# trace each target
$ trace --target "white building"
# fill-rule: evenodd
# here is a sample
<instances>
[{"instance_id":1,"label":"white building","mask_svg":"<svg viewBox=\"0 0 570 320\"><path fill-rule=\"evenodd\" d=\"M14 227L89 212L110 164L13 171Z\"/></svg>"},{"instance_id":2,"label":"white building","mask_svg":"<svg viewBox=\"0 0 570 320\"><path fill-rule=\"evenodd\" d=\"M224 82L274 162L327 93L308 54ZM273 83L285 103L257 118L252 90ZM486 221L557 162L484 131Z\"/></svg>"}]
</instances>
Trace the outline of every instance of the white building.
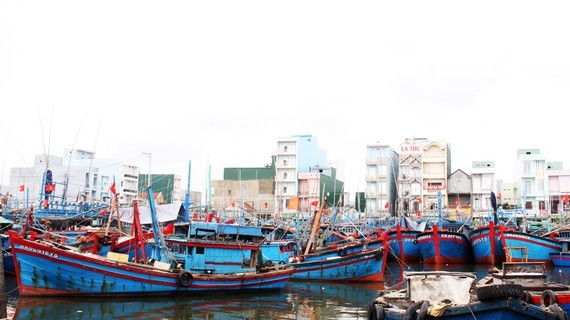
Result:
<instances>
[{"instance_id":1,"label":"white building","mask_svg":"<svg viewBox=\"0 0 570 320\"><path fill-rule=\"evenodd\" d=\"M366 159L366 212L375 217L390 214L394 215L396 211L395 206L397 198L396 182L399 171L399 156L390 145L375 144L367 146Z\"/></svg>"},{"instance_id":2,"label":"white building","mask_svg":"<svg viewBox=\"0 0 570 320\"><path fill-rule=\"evenodd\" d=\"M494 161L474 161L472 164L471 183L472 181L472 211L481 213L492 211L491 200L490 201L491 192L496 193L495 186L495 180L496 170Z\"/></svg>"},{"instance_id":3,"label":"white building","mask_svg":"<svg viewBox=\"0 0 570 320\"><path fill-rule=\"evenodd\" d=\"M428 140L424 138L410 138L405 140L405 142L400 145L399 156L398 196L400 200L399 208L404 212L409 213L409 212L418 213L421 207L422 183L422 147Z\"/></svg>"},{"instance_id":4,"label":"white building","mask_svg":"<svg viewBox=\"0 0 570 320\"><path fill-rule=\"evenodd\" d=\"M27 167L11 168L9 181L10 191L22 205L27 205L38 202L42 191L46 171L50 169L55 185L55 198L62 202L103 201L108 202L111 195L110 188L114 180L120 203L131 203L137 196L138 175L140 171L139 167L114 160L103 160L95 159L93 152L81 150L65 150L63 157L54 156L36 155L33 167ZM22 186L24 191L19 191Z\"/></svg>"},{"instance_id":5,"label":"white building","mask_svg":"<svg viewBox=\"0 0 570 320\"><path fill-rule=\"evenodd\" d=\"M298 173L310 173L312 168L318 166L325 167L327 164L326 151L318 146L317 138L311 135L297 135L289 137L283 138L278 138L277 145L275 167L275 195L276 199L275 204L275 211L280 212L291 213L297 211L287 209L290 199L299 195L299 189L298 182L299 178Z\"/></svg>"},{"instance_id":6,"label":"white building","mask_svg":"<svg viewBox=\"0 0 570 320\"><path fill-rule=\"evenodd\" d=\"M540 154L540 149L517 149L517 155L518 191L521 198L521 208L524 208L528 213L535 214L547 214L551 208L548 207L549 201L549 190L546 158Z\"/></svg>"}]
</instances>

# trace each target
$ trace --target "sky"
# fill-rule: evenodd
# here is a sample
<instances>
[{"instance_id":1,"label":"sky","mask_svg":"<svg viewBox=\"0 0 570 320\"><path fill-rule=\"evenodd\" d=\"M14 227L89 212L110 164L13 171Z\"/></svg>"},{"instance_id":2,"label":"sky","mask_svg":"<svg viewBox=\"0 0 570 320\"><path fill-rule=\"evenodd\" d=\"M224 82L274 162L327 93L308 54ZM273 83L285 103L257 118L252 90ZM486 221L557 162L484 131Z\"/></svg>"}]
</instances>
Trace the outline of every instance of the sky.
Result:
<instances>
[{"instance_id":1,"label":"sky","mask_svg":"<svg viewBox=\"0 0 570 320\"><path fill-rule=\"evenodd\" d=\"M208 178L223 179L223 167L260 167L271 161L279 138L310 133L327 152L329 165L338 167L347 192L364 191L366 145L381 143L397 148L407 138L415 137L450 143L452 171L460 169L470 174L473 161L494 161L498 179L514 182L517 148L536 148L551 161L560 161L570 170L570 153L566 144L570 119L570 2L566 1L252 1L0 1L0 133L2 140L0 184L8 185L10 168L31 166L35 155L45 153L61 156L64 149L94 150L98 159L112 159L141 166L142 172L181 174L185 188L190 167L190 189L205 192Z\"/></svg>"}]
</instances>

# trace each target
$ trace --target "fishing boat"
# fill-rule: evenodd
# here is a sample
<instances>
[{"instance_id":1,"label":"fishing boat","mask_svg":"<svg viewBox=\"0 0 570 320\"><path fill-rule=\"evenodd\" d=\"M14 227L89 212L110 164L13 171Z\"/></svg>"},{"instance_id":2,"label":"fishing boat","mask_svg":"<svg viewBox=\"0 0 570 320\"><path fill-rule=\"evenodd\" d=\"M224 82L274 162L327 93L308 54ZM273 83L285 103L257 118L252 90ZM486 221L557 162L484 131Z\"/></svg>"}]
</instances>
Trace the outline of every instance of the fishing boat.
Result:
<instances>
[{"instance_id":1,"label":"fishing boat","mask_svg":"<svg viewBox=\"0 0 570 320\"><path fill-rule=\"evenodd\" d=\"M502 235L505 229L505 225L498 225L497 206L497 200L494 192L491 192L490 198L493 211L493 219L485 225L477 227L469 233L469 238L471 245L475 262L482 264L491 264L493 265L501 263L505 261L505 253L503 239Z\"/></svg>"},{"instance_id":2,"label":"fishing boat","mask_svg":"<svg viewBox=\"0 0 570 320\"><path fill-rule=\"evenodd\" d=\"M295 269L291 279L302 280L335 281L382 281L385 267L386 252L382 247L370 248L364 248L362 244L355 244L340 247L336 249L331 249L321 250L311 253L295 256L291 256L290 263Z\"/></svg>"},{"instance_id":3,"label":"fishing boat","mask_svg":"<svg viewBox=\"0 0 570 320\"><path fill-rule=\"evenodd\" d=\"M531 233L517 231L513 229L505 229L502 233L502 241L504 245L506 260L512 262L544 262L549 265L552 265L551 254L559 254L562 250L562 242L554 238L547 237Z\"/></svg>"},{"instance_id":4,"label":"fishing boat","mask_svg":"<svg viewBox=\"0 0 570 320\"><path fill-rule=\"evenodd\" d=\"M504 247L501 236L504 231L504 226L497 226L492 220L487 225L478 227L472 230L469 234L469 238L471 245L475 262L481 264L489 264L496 265L506 261Z\"/></svg>"},{"instance_id":5,"label":"fishing boat","mask_svg":"<svg viewBox=\"0 0 570 320\"><path fill-rule=\"evenodd\" d=\"M235 292L281 290L291 278L294 269L289 266L278 266L266 267L257 265L259 246L233 242L224 244L217 241L204 241L199 244L183 238L166 240L159 226L156 212L152 198L152 187L148 188L154 238L150 258L143 249L135 261L129 261L127 255L116 253L109 253L106 257L96 254L80 252L67 245L41 238L35 241L28 240L27 233L9 232L12 251L16 268L16 275L20 296L122 296L172 294L187 294L209 292ZM138 206L135 201L134 208L138 216ZM135 241L137 246L143 242Z\"/></svg>"},{"instance_id":6,"label":"fishing boat","mask_svg":"<svg viewBox=\"0 0 570 320\"><path fill-rule=\"evenodd\" d=\"M522 291L521 299L526 302L534 305L547 307L552 306L558 306L567 313L570 313L570 286L565 284L555 283L547 281L546 264L543 262L504 262L500 270L495 268L485 277L478 281L478 285L483 286L495 285L498 286L520 286ZM568 318L559 318L563 320Z\"/></svg>"},{"instance_id":7,"label":"fishing boat","mask_svg":"<svg viewBox=\"0 0 570 320\"><path fill-rule=\"evenodd\" d=\"M469 263L473 261L473 255L470 241L467 236L468 232L467 227L467 221L455 221L444 219L442 216L441 194L438 190L438 212L439 216L438 221L431 226L431 228L417 235L416 239L420 250L423 262L427 264L454 264Z\"/></svg>"},{"instance_id":8,"label":"fishing boat","mask_svg":"<svg viewBox=\"0 0 570 320\"><path fill-rule=\"evenodd\" d=\"M386 239L391 254L387 256L392 260L396 259L405 263L419 262L421 259L421 252L418 243L417 236L423 232L421 231L408 228L404 228L399 224L394 227L386 231Z\"/></svg>"},{"instance_id":9,"label":"fishing boat","mask_svg":"<svg viewBox=\"0 0 570 320\"><path fill-rule=\"evenodd\" d=\"M520 298L522 294L521 285L498 285L476 286L476 274L467 272L425 271L423 272L405 272L406 289L401 290L387 291L379 291L378 296L368 305L368 319L374 320L385 319L424 319L428 318L455 319L563 319L559 317L568 315L556 303L548 307L542 307L526 303Z\"/></svg>"}]
</instances>

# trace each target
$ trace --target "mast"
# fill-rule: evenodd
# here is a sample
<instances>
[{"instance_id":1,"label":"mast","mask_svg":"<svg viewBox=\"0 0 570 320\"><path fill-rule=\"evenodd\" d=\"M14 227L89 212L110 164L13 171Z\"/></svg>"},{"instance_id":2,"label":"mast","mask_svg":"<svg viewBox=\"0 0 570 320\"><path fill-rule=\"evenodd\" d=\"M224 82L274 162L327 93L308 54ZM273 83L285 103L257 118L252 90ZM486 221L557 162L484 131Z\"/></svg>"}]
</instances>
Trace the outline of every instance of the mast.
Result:
<instances>
[{"instance_id":1,"label":"mast","mask_svg":"<svg viewBox=\"0 0 570 320\"><path fill-rule=\"evenodd\" d=\"M191 160L189 160L188 167L188 177L187 182L188 180L186 193L185 200L185 209L184 222L188 222L189 220L189 215L190 195L190 184L191 164Z\"/></svg>"}]
</instances>

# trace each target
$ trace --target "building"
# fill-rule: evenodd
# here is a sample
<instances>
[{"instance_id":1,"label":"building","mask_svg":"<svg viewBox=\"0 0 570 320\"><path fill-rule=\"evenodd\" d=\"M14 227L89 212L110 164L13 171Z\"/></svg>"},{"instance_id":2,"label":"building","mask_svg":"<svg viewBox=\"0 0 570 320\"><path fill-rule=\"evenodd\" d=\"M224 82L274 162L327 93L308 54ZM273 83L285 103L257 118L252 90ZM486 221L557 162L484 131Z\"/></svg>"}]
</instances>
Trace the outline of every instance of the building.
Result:
<instances>
[{"instance_id":1,"label":"building","mask_svg":"<svg viewBox=\"0 0 570 320\"><path fill-rule=\"evenodd\" d=\"M65 150L63 157L48 155L35 155L33 167L18 167L10 169L10 193L15 194L17 199L23 206L27 206L38 201L44 184L44 175L47 170L51 170L56 189L54 195L60 202L76 202L95 201L108 202L111 196L109 189L114 182L120 203L129 204L137 198L137 187L140 168L133 165L110 159L95 159L93 152L82 150Z\"/></svg>"},{"instance_id":2,"label":"building","mask_svg":"<svg viewBox=\"0 0 570 320\"><path fill-rule=\"evenodd\" d=\"M224 168L224 179L212 181L211 208L218 210L222 210L229 207L236 208L240 208L251 207L261 219L266 219L272 216L275 203L275 157L272 157L272 164L266 164L262 167L242 168Z\"/></svg>"},{"instance_id":3,"label":"building","mask_svg":"<svg viewBox=\"0 0 570 320\"><path fill-rule=\"evenodd\" d=\"M422 189L422 147L428 140L424 138L410 138L405 140L405 142L400 145L399 158L398 192L398 199L400 199L398 206L398 210L409 213L411 212L416 214L420 214Z\"/></svg>"},{"instance_id":4,"label":"building","mask_svg":"<svg viewBox=\"0 0 570 320\"><path fill-rule=\"evenodd\" d=\"M459 169L458 169L449 176L447 185L448 185L447 191L450 204L450 216L452 216L458 220L460 216L469 216L471 213L471 201L472 179L470 175Z\"/></svg>"},{"instance_id":5,"label":"building","mask_svg":"<svg viewBox=\"0 0 570 320\"><path fill-rule=\"evenodd\" d=\"M518 190L522 197L521 202L521 206L527 213L537 215L547 215L550 211L549 203L548 176L546 158L540 154L540 149L517 149L517 156Z\"/></svg>"},{"instance_id":6,"label":"building","mask_svg":"<svg viewBox=\"0 0 570 320\"><path fill-rule=\"evenodd\" d=\"M183 194L182 187L182 179L180 175L172 174L151 174L149 179L149 174L139 174L138 184L138 188L139 192L146 194L146 187L151 180L153 192L157 192L162 193L165 203L169 204L177 202L184 201L185 194ZM142 198L147 198L146 196Z\"/></svg>"},{"instance_id":7,"label":"building","mask_svg":"<svg viewBox=\"0 0 570 320\"><path fill-rule=\"evenodd\" d=\"M422 214L436 215L438 212L438 202L441 201L442 210L448 208L447 182L448 176L451 170L450 146L446 143L441 141L431 141L426 143L422 147L422 209Z\"/></svg>"},{"instance_id":8,"label":"building","mask_svg":"<svg viewBox=\"0 0 570 320\"><path fill-rule=\"evenodd\" d=\"M568 215L570 191L570 170L564 170L561 163L547 163L548 175L548 180L549 198L551 213L558 214L562 214L566 217Z\"/></svg>"},{"instance_id":9,"label":"building","mask_svg":"<svg viewBox=\"0 0 570 320\"><path fill-rule=\"evenodd\" d=\"M472 184L472 207L474 212L483 213L493 211L490 198L492 192L496 193L495 184L495 178L496 170L494 161L474 161L472 164L471 180Z\"/></svg>"},{"instance_id":10,"label":"building","mask_svg":"<svg viewBox=\"0 0 570 320\"><path fill-rule=\"evenodd\" d=\"M275 167L275 195L276 197L274 211L280 213L293 213L298 210L292 209L288 209L290 199L299 196L299 173L307 173L311 172L311 168L318 166L325 167L327 163L326 154L325 150L318 146L317 138L311 135L296 135L278 139L277 144Z\"/></svg>"},{"instance_id":11,"label":"building","mask_svg":"<svg viewBox=\"0 0 570 320\"><path fill-rule=\"evenodd\" d=\"M390 145L377 144L366 146L366 213L373 217L379 217L382 215L395 215L396 213L397 187L396 183L399 175L399 156Z\"/></svg>"}]
</instances>

